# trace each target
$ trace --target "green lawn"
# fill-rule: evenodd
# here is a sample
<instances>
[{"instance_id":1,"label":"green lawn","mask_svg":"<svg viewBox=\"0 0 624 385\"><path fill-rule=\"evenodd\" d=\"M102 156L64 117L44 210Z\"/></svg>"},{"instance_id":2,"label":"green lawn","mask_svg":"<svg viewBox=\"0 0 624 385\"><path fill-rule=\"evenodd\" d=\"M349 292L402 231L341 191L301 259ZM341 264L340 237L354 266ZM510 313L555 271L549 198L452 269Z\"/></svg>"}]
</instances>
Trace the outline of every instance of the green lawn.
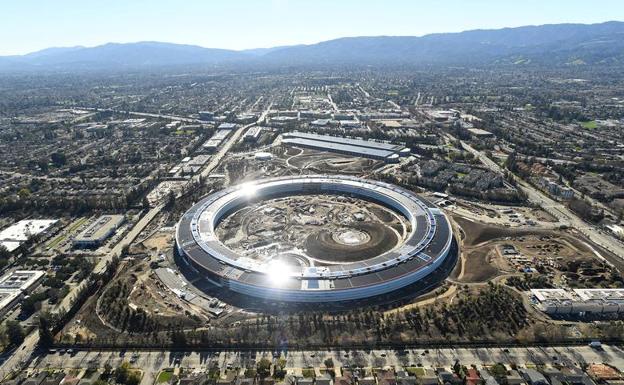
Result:
<instances>
[{"instance_id":1,"label":"green lawn","mask_svg":"<svg viewBox=\"0 0 624 385\"><path fill-rule=\"evenodd\" d=\"M425 369L421 367L407 367L406 370L409 374L421 377L425 374Z\"/></svg>"},{"instance_id":2,"label":"green lawn","mask_svg":"<svg viewBox=\"0 0 624 385\"><path fill-rule=\"evenodd\" d=\"M157 383L165 383L170 382L173 376L173 371L171 370L164 370L160 372L157 378Z\"/></svg>"},{"instance_id":3,"label":"green lawn","mask_svg":"<svg viewBox=\"0 0 624 385\"><path fill-rule=\"evenodd\" d=\"M589 129L595 129L597 128L597 124L596 121L592 120L593 121L589 121L581 122L581 126L584 128Z\"/></svg>"},{"instance_id":4,"label":"green lawn","mask_svg":"<svg viewBox=\"0 0 624 385\"><path fill-rule=\"evenodd\" d=\"M48 242L46 246L49 247L53 247L57 246L60 242L66 239L68 235L70 235L79 227L85 223L88 219L87 217L82 217L78 219L68 228L66 233L60 235Z\"/></svg>"},{"instance_id":5,"label":"green lawn","mask_svg":"<svg viewBox=\"0 0 624 385\"><path fill-rule=\"evenodd\" d=\"M55 238L47 244L48 245L46 246L51 248L56 246L62 241L67 238L66 237L65 235L59 235L59 236Z\"/></svg>"}]
</instances>

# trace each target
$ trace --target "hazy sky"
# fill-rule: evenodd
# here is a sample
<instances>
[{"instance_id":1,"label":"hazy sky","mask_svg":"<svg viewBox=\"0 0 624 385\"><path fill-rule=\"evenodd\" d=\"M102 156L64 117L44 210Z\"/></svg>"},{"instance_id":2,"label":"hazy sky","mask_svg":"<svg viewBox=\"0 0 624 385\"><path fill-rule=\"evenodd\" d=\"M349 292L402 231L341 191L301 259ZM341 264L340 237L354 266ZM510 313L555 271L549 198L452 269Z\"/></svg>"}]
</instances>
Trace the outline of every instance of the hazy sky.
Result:
<instances>
[{"instance_id":1,"label":"hazy sky","mask_svg":"<svg viewBox=\"0 0 624 385\"><path fill-rule=\"evenodd\" d=\"M160 41L201 45L207 47L239 49L303 43L313 43L338 37L370 35L421 35L437 32L455 32L479 28L496 28L538 24L570 22L592 23L613 20L624 20L624 0L217 0L0 0L0 55L21 54L49 47L82 45L91 46L112 42Z\"/></svg>"}]
</instances>

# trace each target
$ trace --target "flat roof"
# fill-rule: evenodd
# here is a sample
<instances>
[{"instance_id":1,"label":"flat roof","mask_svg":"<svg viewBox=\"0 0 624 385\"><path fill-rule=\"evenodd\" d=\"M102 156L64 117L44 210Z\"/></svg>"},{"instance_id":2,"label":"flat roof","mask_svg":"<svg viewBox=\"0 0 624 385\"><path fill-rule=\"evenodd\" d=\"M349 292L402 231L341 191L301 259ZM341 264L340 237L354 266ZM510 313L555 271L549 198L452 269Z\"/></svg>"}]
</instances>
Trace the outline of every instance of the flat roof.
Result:
<instances>
[{"instance_id":1,"label":"flat roof","mask_svg":"<svg viewBox=\"0 0 624 385\"><path fill-rule=\"evenodd\" d=\"M16 299L20 297L22 293L18 290L8 289L0 289L0 310L4 310L5 309L13 303Z\"/></svg>"},{"instance_id":2,"label":"flat roof","mask_svg":"<svg viewBox=\"0 0 624 385\"><path fill-rule=\"evenodd\" d=\"M126 218L122 215L102 215L93 223L86 229L75 238L75 242L85 242L102 240L104 238L109 235L110 231L116 229Z\"/></svg>"},{"instance_id":3,"label":"flat roof","mask_svg":"<svg viewBox=\"0 0 624 385\"><path fill-rule=\"evenodd\" d=\"M0 231L0 241L5 241L22 242L27 240L31 237L45 231L57 222L59 221L55 219L30 219L26 220L22 220Z\"/></svg>"},{"instance_id":4,"label":"flat roof","mask_svg":"<svg viewBox=\"0 0 624 385\"><path fill-rule=\"evenodd\" d=\"M365 156L372 156L380 158L387 158L395 154L395 152L381 149L375 149L344 144L301 138L286 138L282 140L282 142L288 144L305 146L317 148L326 151L338 151L356 154L361 154Z\"/></svg>"},{"instance_id":5,"label":"flat roof","mask_svg":"<svg viewBox=\"0 0 624 385\"><path fill-rule=\"evenodd\" d=\"M315 282L324 290L336 290L370 286L391 281L427 267L445 257L452 238L452 230L444 214L429 203L411 192L387 183L340 175L308 175L296 177L278 177L231 187L207 196L186 212L180 220L176 234L176 243L189 259L203 268L226 279L260 287L270 287L272 283L265 265L234 252L221 243L214 233L214 228L221 217L254 196L261 196L267 199L276 194L307 192L346 194L356 193L360 196L379 201L404 214L411 224L412 230L405 241L391 250L363 261L325 266L305 267L288 272L288 277L279 289L316 291ZM330 279L333 287L327 286Z\"/></svg>"},{"instance_id":6,"label":"flat roof","mask_svg":"<svg viewBox=\"0 0 624 385\"><path fill-rule=\"evenodd\" d=\"M295 132L283 133L283 137L291 137L321 141L360 147L366 148L383 150L397 152L404 148L404 146L395 144L359 139L338 137L327 135L323 135L311 133Z\"/></svg>"},{"instance_id":7,"label":"flat roof","mask_svg":"<svg viewBox=\"0 0 624 385\"><path fill-rule=\"evenodd\" d=\"M17 270L6 274L0 278L0 289L28 290L28 288L34 284L38 280L45 275L45 272L36 270Z\"/></svg>"},{"instance_id":8,"label":"flat roof","mask_svg":"<svg viewBox=\"0 0 624 385\"><path fill-rule=\"evenodd\" d=\"M21 244L29 239L33 236L43 233L59 221L55 219L28 219L26 220L22 220L0 231L0 245L4 246L9 252L16 250Z\"/></svg>"},{"instance_id":9,"label":"flat roof","mask_svg":"<svg viewBox=\"0 0 624 385\"><path fill-rule=\"evenodd\" d=\"M469 128L468 131L473 134L479 136L490 136L494 134L490 132L482 129L476 128Z\"/></svg>"}]
</instances>

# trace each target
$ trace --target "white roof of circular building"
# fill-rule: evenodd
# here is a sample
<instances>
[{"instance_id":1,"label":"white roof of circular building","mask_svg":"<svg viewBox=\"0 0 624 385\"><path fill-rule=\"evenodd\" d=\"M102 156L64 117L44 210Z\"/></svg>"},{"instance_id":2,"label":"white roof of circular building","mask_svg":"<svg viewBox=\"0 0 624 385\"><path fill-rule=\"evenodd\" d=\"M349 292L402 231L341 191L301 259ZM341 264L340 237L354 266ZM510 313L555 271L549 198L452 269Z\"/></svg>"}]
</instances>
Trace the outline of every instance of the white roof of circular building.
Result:
<instances>
[{"instance_id":1,"label":"white roof of circular building","mask_svg":"<svg viewBox=\"0 0 624 385\"><path fill-rule=\"evenodd\" d=\"M451 228L444 214L432 204L409 191L387 183L340 175L309 175L307 176L272 178L234 186L205 197L184 214L178 225L176 240L179 250L196 265L226 280L245 285L252 285L260 287L275 286L275 277L279 275L279 287L294 290L310 290L309 285L304 281L328 281L332 284L323 286L324 290L337 290L367 286L390 281L438 263L445 257L452 239ZM223 245L215 235L215 226L228 214L254 200L296 194L308 193L335 194L348 194L375 201L402 213L411 224L411 229L404 242L389 251L362 261L318 267L300 267L276 272L276 266L264 264L242 256Z\"/></svg>"}]
</instances>

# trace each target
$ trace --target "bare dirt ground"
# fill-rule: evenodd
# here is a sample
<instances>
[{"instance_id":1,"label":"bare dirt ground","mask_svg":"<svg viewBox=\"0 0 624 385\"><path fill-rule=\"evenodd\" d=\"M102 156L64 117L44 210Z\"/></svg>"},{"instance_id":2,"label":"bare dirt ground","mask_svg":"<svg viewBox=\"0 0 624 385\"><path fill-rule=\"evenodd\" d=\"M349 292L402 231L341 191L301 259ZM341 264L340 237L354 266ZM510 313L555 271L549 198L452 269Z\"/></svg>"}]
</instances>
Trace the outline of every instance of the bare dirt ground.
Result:
<instances>
[{"instance_id":1,"label":"bare dirt ground","mask_svg":"<svg viewBox=\"0 0 624 385\"><path fill-rule=\"evenodd\" d=\"M330 195L299 195L259 201L245 207L225 218L216 229L217 236L225 245L247 257L262 260L280 253L295 251L305 259L312 259L305 265L355 261L371 258L391 249L404 240L405 235L409 232L409 223L401 216L380 205L351 197Z\"/></svg>"},{"instance_id":2,"label":"bare dirt ground","mask_svg":"<svg viewBox=\"0 0 624 385\"><path fill-rule=\"evenodd\" d=\"M608 283L618 281L613 272L608 268L587 243L568 232L560 230L543 230L531 228L523 229L513 229L476 222L459 216L452 217L460 227L460 237L462 241L460 266L456 268L450 278L465 283L485 282L502 275L520 274L528 268L533 270L537 268L556 282L567 284L571 283L582 286L600 280L608 280ZM512 249L514 253L505 255L504 249Z\"/></svg>"},{"instance_id":3,"label":"bare dirt ground","mask_svg":"<svg viewBox=\"0 0 624 385\"><path fill-rule=\"evenodd\" d=\"M466 259L463 274L459 279L460 282L484 282L492 279L501 274L500 270L494 266L494 262L493 260L496 256L496 252L492 249L488 247L481 247L471 250L465 250L466 255Z\"/></svg>"},{"instance_id":4,"label":"bare dirt ground","mask_svg":"<svg viewBox=\"0 0 624 385\"><path fill-rule=\"evenodd\" d=\"M164 252L169 249L173 246L174 238L173 232L156 232L142 243L147 249L152 250L158 253Z\"/></svg>"}]
</instances>

